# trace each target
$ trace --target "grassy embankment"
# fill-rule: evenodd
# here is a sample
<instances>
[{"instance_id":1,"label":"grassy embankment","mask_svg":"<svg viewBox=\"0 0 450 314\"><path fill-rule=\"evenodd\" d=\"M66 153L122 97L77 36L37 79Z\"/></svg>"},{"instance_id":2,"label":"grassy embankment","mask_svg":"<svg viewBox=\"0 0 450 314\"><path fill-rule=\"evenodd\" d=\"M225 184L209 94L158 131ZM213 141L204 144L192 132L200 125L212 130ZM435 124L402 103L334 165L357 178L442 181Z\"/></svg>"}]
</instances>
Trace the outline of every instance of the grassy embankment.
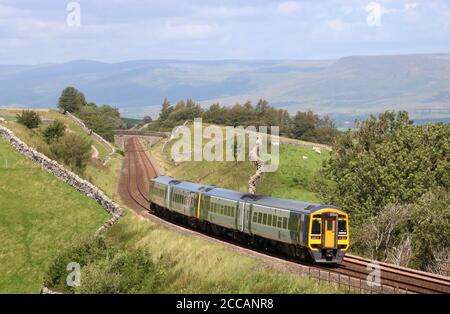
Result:
<instances>
[{"instance_id":1,"label":"grassy embankment","mask_svg":"<svg viewBox=\"0 0 450 314\"><path fill-rule=\"evenodd\" d=\"M63 182L37 167L34 163L22 156L1 138L0 141L0 289L0 293L38 293L44 273L54 255L61 249L68 246L75 238L93 233L109 216L102 207L93 200L81 194Z\"/></svg>"},{"instance_id":2,"label":"grassy embankment","mask_svg":"<svg viewBox=\"0 0 450 314\"><path fill-rule=\"evenodd\" d=\"M45 153L47 149L46 144L42 139L40 133L46 128L45 124L40 125L36 130L29 130L24 126L13 121L16 119L10 114L16 114L21 112L21 110L5 110L0 110L0 116L7 118L10 122L6 126L24 141L37 148ZM54 120L60 120L66 125L67 129L91 141L92 145L95 146L99 153L99 158L107 156L109 152L107 148L103 144L93 137L88 135L84 130L71 119L55 110L35 110L43 119Z\"/></svg>"}]
</instances>

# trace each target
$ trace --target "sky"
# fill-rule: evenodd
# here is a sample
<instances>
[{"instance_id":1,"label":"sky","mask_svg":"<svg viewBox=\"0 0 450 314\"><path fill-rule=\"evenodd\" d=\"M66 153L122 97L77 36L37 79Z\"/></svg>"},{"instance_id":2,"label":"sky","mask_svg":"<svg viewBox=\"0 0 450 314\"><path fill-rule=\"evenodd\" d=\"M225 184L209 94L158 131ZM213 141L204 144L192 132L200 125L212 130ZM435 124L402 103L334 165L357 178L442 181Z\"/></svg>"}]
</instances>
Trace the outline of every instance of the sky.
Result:
<instances>
[{"instance_id":1,"label":"sky","mask_svg":"<svg viewBox=\"0 0 450 314\"><path fill-rule=\"evenodd\" d=\"M74 1L52 0L0 0L0 64L33 64L53 62L61 63L73 60L85 59L112 62L141 59L182 59L186 60L261 59L332 59L352 55L409 54L416 53L441 53L450 52L450 0L322 0L277 1L273 0L187 0L84 0Z\"/></svg>"}]
</instances>

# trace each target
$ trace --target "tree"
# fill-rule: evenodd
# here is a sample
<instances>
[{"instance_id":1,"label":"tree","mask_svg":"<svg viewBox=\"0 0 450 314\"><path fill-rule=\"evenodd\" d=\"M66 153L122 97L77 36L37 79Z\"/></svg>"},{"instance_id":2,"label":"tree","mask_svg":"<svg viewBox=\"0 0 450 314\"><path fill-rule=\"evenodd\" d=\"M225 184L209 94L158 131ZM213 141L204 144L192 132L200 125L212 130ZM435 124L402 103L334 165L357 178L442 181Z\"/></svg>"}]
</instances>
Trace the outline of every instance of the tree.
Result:
<instances>
[{"instance_id":1,"label":"tree","mask_svg":"<svg viewBox=\"0 0 450 314\"><path fill-rule=\"evenodd\" d=\"M27 128L32 129L37 128L42 122L40 117L35 111L29 110L23 110L21 114L16 114L17 122L26 126Z\"/></svg>"},{"instance_id":2,"label":"tree","mask_svg":"<svg viewBox=\"0 0 450 314\"><path fill-rule=\"evenodd\" d=\"M82 107L77 115L86 125L86 126L94 131L110 142L114 141L114 130L118 129L122 127L122 121L118 109L107 105L98 106L92 103L90 105Z\"/></svg>"},{"instance_id":3,"label":"tree","mask_svg":"<svg viewBox=\"0 0 450 314\"><path fill-rule=\"evenodd\" d=\"M332 144L340 132L336 128L333 120L328 116L321 117L311 111L303 112L298 111L293 119L292 124L289 129L292 137L299 139L313 142L317 142L327 144Z\"/></svg>"},{"instance_id":4,"label":"tree","mask_svg":"<svg viewBox=\"0 0 450 314\"><path fill-rule=\"evenodd\" d=\"M66 87L62 92L58 102L58 108L60 108L64 110L72 113L76 113L80 111L82 107L87 105L87 103L84 94L73 87Z\"/></svg>"},{"instance_id":5,"label":"tree","mask_svg":"<svg viewBox=\"0 0 450 314\"><path fill-rule=\"evenodd\" d=\"M64 136L66 127L64 123L58 120L56 120L44 130L43 135L46 142L49 143L55 140L57 140L63 136Z\"/></svg>"},{"instance_id":6,"label":"tree","mask_svg":"<svg viewBox=\"0 0 450 314\"><path fill-rule=\"evenodd\" d=\"M147 116L144 116L143 120L144 124L147 124L152 122L153 120L150 116L146 115Z\"/></svg>"},{"instance_id":7,"label":"tree","mask_svg":"<svg viewBox=\"0 0 450 314\"><path fill-rule=\"evenodd\" d=\"M61 138L57 141L53 142L50 147L51 152L54 153L58 160L62 162L78 173L82 174L84 172L87 163L91 156L91 142L85 139L79 135L75 133L67 133Z\"/></svg>"},{"instance_id":8,"label":"tree","mask_svg":"<svg viewBox=\"0 0 450 314\"><path fill-rule=\"evenodd\" d=\"M163 102L159 117L159 121L162 122L166 120L169 116L170 114L173 110L174 109L170 103L167 99L164 99L164 102Z\"/></svg>"},{"instance_id":9,"label":"tree","mask_svg":"<svg viewBox=\"0 0 450 314\"><path fill-rule=\"evenodd\" d=\"M332 196L328 201L342 207L348 208L353 214L366 218L376 214L385 206L389 204L414 204L425 192L439 187L450 188L450 125L446 124L434 124L417 126L411 124L407 114L403 112L396 114L389 112L381 114L378 118L372 117L358 124L358 128L347 132L338 141L333 150L331 159L325 162L324 175L334 183L322 186L327 190L323 195Z\"/></svg>"}]
</instances>

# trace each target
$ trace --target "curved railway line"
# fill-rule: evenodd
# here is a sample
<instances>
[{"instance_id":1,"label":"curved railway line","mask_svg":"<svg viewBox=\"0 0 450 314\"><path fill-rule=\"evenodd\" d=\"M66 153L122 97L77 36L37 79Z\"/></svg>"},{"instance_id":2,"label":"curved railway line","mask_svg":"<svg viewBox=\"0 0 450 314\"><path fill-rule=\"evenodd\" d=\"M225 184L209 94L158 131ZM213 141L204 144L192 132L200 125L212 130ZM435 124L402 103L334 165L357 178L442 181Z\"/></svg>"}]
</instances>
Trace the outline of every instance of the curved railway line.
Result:
<instances>
[{"instance_id":1,"label":"curved railway line","mask_svg":"<svg viewBox=\"0 0 450 314\"><path fill-rule=\"evenodd\" d=\"M158 174L147 152L137 137L131 137L127 144L125 162L119 187L119 192L123 201L140 215L182 232L216 241L242 252L276 263L283 268L293 272L299 272L318 279L333 282L339 285L346 285L350 288L372 293L450 293L450 278L381 262L374 261L364 258L347 254L343 262L336 267L306 264L285 256L260 250L236 243L229 239L221 238L200 232L174 222L165 220L149 211L149 201L148 192L150 179ZM368 285L366 281L370 273L375 274L378 270L380 275L380 285Z\"/></svg>"}]
</instances>

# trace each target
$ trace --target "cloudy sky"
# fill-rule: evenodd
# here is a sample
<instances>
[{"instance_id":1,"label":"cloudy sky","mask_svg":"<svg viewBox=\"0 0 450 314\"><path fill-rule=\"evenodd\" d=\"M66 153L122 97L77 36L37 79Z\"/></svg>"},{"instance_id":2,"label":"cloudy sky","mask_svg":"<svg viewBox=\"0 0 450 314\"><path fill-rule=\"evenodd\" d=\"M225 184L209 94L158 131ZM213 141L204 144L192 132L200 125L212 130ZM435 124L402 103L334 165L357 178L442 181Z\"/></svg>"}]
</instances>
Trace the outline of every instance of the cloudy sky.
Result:
<instances>
[{"instance_id":1,"label":"cloudy sky","mask_svg":"<svg viewBox=\"0 0 450 314\"><path fill-rule=\"evenodd\" d=\"M140 0L79 0L75 2L59 0L0 0L0 64L31 64L49 62L64 62L77 59L89 59L110 62L138 59L311 59L334 58L351 55L367 55L442 52L450 52L450 1L442 0L309 0L287 1L265 0Z\"/></svg>"}]
</instances>

